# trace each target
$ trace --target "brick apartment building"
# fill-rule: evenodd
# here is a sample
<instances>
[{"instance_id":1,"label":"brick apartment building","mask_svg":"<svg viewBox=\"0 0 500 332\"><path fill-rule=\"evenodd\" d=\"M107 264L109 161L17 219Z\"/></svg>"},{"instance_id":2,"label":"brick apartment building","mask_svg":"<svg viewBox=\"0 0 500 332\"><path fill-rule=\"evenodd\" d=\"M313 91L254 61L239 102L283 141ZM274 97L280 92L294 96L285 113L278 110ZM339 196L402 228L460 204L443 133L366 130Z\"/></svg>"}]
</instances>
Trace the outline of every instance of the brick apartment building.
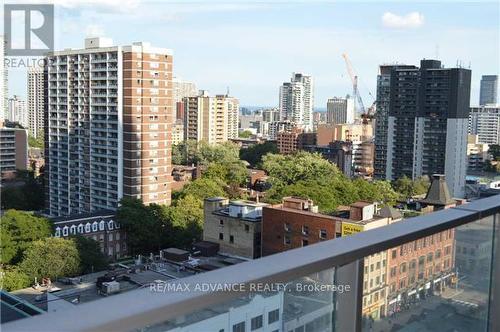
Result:
<instances>
[{"instance_id":1,"label":"brick apartment building","mask_svg":"<svg viewBox=\"0 0 500 332\"><path fill-rule=\"evenodd\" d=\"M455 266L455 229L450 229L388 250L388 260L387 283L389 288L388 297L388 313L397 311L400 306L441 290L452 282ZM425 211L431 212L456 206L456 201L451 198L444 176L435 174L425 199L420 202L425 206Z\"/></svg>"},{"instance_id":2,"label":"brick apartment building","mask_svg":"<svg viewBox=\"0 0 500 332\"><path fill-rule=\"evenodd\" d=\"M120 224L116 222L116 216L113 211L99 211L94 213L76 215L52 218L54 229L54 236L66 238L70 236L80 235L84 237L90 238L96 241L100 244L101 252L113 259L117 259L127 254L126 235L124 231L120 228Z\"/></svg>"},{"instance_id":3,"label":"brick apartment building","mask_svg":"<svg viewBox=\"0 0 500 332\"><path fill-rule=\"evenodd\" d=\"M281 154L289 154L294 152L298 150L302 150L309 146L316 146L316 133L312 132L305 132L301 129L296 127L288 131L281 131L277 133L277 145L278 149Z\"/></svg>"},{"instance_id":4,"label":"brick apartment building","mask_svg":"<svg viewBox=\"0 0 500 332\"><path fill-rule=\"evenodd\" d=\"M287 250L301 247L327 240L332 239L340 235L340 219L330 216L318 213L317 207L312 200L292 197L284 197L282 203L277 205L267 206L263 207L262 228L262 256L266 256Z\"/></svg>"},{"instance_id":5,"label":"brick apartment building","mask_svg":"<svg viewBox=\"0 0 500 332\"><path fill-rule=\"evenodd\" d=\"M138 42L127 46L113 46L112 41L105 38L86 38L85 48L51 52L47 57L45 72L47 80L45 111L45 159L47 181L46 192L47 207L51 216L61 216L105 210L115 210L122 196L141 199L144 203L169 204L171 196L171 133L173 108L172 95L172 52L168 49L153 47L147 43Z\"/></svg>"}]
</instances>

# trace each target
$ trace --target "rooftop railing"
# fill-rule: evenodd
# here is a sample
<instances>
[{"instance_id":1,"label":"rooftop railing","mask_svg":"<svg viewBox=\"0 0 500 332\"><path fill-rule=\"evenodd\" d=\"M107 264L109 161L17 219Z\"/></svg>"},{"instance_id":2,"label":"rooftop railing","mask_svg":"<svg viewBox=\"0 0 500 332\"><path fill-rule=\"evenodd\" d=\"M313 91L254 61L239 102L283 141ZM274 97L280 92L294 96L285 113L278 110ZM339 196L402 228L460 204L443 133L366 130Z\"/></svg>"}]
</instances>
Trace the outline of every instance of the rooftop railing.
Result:
<instances>
[{"instance_id":1,"label":"rooftop railing","mask_svg":"<svg viewBox=\"0 0 500 332\"><path fill-rule=\"evenodd\" d=\"M292 250L166 283L157 283L140 289L77 305L73 308L15 321L2 326L3 331L220 331L229 332L254 331L437 331L500 331L500 252L499 237L500 195L475 201L456 207L392 223L382 227Z\"/></svg>"}]
</instances>

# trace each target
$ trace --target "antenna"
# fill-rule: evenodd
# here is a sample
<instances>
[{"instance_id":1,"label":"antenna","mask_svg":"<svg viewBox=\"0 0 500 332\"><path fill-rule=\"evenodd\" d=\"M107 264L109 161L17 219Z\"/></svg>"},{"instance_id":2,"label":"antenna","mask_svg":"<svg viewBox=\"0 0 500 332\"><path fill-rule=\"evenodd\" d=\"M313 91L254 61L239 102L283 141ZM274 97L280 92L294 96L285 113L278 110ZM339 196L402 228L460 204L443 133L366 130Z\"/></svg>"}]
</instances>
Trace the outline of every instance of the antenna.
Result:
<instances>
[{"instance_id":1,"label":"antenna","mask_svg":"<svg viewBox=\"0 0 500 332\"><path fill-rule=\"evenodd\" d=\"M436 60L439 59L439 50L440 52L439 44L436 44L435 47L435 56L436 56L435 58Z\"/></svg>"},{"instance_id":2,"label":"antenna","mask_svg":"<svg viewBox=\"0 0 500 332\"><path fill-rule=\"evenodd\" d=\"M226 92L226 96L227 98L230 94L230 91L229 86L227 86Z\"/></svg>"}]
</instances>

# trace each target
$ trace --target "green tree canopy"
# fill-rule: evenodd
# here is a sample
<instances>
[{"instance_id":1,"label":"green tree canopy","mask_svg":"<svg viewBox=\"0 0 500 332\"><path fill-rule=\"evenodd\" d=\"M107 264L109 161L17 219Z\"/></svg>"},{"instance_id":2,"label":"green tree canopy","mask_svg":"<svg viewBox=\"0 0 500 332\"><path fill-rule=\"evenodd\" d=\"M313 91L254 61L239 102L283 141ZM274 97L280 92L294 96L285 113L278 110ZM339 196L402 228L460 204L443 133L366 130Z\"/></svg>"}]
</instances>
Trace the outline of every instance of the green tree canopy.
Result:
<instances>
[{"instance_id":1,"label":"green tree canopy","mask_svg":"<svg viewBox=\"0 0 500 332\"><path fill-rule=\"evenodd\" d=\"M248 130L245 130L239 133L239 135L240 138L248 138L252 137L253 134L252 131Z\"/></svg>"},{"instance_id":2,"label":"green tree canopy","mask_svg":"<svg viewBox=\"0 0 500 332\"><path fill-rule=\"evenodd\" d=\"M493 160L497 160L500 161L500 145L497 145L493 144L489 146L489 148L488 153L491 154Z\"/></svg>"},{"instance_id":3,"label":"green tree canopy","mask_svg":"<svg viewBox=\"0 0 500 332\"><path fill-rule=\"evenodd\" d=\"M1 192L1 207L4 209L13 209L29 211L34 211L42 209L45 203L45 194L43 186L43 177L41 176L35 178L34 173L35 172L18 170L16 178L19 180L24 182L24 184L20 186L2 187Z\"/></svg>"},{"instance_id":4,"label":"green tree canopy","mask_svg":"<svg viewBox=\"0 0 500 332\"><path fill-rule=\"evenodd\" d=\"M25 250L33 241L45 238L50 236L52 228L48 219L41 217L37 217L31 213L14 210L8 210L2 217L1 237L2 241L1 245L2 259L2 263L7 264L15 264L20 260Z\"/></svg>"},{"instance_id":5,"label":"green tree canopy","mask_svg":"<svg viewBox=\"0 0 500 332\"><path fill-rule=\"evenodd\" d=\"M162 225L159 215L160 206L153 205L145 206L141 200L130 198L123 198L120 202L120 206L117 212L117 220L127 234L127 245L130 251L134 255L139 254L147 254L158 251L161 247Z\"/></svg>"},{"instance_id":6,"label":"green tree canopy","mask_svg":"<svg viewBox=\"0 0 500 332\"><path fill-rule=\"evenodd\" d=\"M404 199L412 197L416 195L421 195L426 193L430 185L429 178L426 176L413 180L405 176L404 176L392 182L392 187L400 196L400 198Z\"/></svg>"},{"instance_id":7,"label":"green tree canopy","mask_svg":"<svg viewBox=\"0 0 500 332\"><path fill-rule=\"evenodd\" d=\"M37 137L29 136L28 139L28 143L29 147L40 148L44 149L44 138L42 134L41 136Z\"/></svg>"},{"instance_id":8,"label":"green tree canopy","mask_svg":"<svg viewBox=\"0 0 500 332\"><path fill-rule=\"evenodd\" d=\"M0 273L0 287L7 291L12 291L28 287L30 284L30 278L23 272L18 268L14 266L10 266L2 269L2 273Z\"/></svg>"},{"instance_id":9,"label":"green tree canopy","mask_svg":"<svg viewBox=\"0 0 500 332\"><path fill-rule=\"evenodd\" d=\"M84 237L80 235L78 235L72 238L74 241L80 257L80 267L81 273L85 274L105 270L108 265L107 257L101 252L100 245L99 243L91 238Z\"/></svg>"},{"instance_id":10,"label":"green tree canopy","mask_svg":"<svg viewBox=\"0 0 500 332\"><path fill-rule=\"evenodd\" d=\"M181 198L190 195L203 201L206 198L220 196L224 196L225 192L223 188L224 184L218 179L207 178L203 177L205 178L200 178L193 181L184 186L184 187L175 197Z\"/></svg>"},{"instance_id":11,"label":"green tree canopy","mask_svg":"<svg viewBox=\"0 0 500 332\"><path fill-rule=\"evenodd\" d=\"M252 145L246 149L240 149L240 158L246 161L253 167L260 167L262 162L262 158L269 153L273 154L277 154L279 152L276 143L271 141L266 141L265 143Z\"/></svg>"},{"instance_id":12,"label":"green tree canopy","mask_svg":"<svg viewBox=\"0 0 500 332\"><path fill-rule=\"evenodd\" d=\"M321 157L319 154L300 151L296 153L288 155L268 154L263 157L263 168L268 173L272 180L274 185L290 185L300 181L323 179L329 177L337 177L342 176L337 167Z\"/></svg>"},{"instance_id":13,"label":"green tree canopy","mask_svg":"<svg viewBox=\"0 0 500 332\"><path fill-rule=\"evenodd\" d=\"M35 278L42 279L40 278L48 277L54 280L59 277L68 276L74 276L79 274L80 270L80 256L76 244L73 240L53 237L35 241L30 244L24 253L22 261L19 266L22 271L32 280Z\"/></svg>"}]
</instances>

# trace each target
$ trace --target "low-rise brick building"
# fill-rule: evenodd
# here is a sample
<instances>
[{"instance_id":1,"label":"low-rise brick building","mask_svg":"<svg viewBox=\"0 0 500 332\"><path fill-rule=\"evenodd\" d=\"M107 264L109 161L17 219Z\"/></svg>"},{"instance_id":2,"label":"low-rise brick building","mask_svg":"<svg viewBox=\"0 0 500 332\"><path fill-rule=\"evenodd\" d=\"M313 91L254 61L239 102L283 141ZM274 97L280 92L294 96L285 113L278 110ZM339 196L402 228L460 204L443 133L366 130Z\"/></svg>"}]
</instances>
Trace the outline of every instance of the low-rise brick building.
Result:
<instances>
[{"instance_id":1,"label":"low-rise brick building","mask_svg":"<svg viewBox=\"0 0 500 332\"><path fill-rule=\"evenodd\" d=\"M284 197L282 204L263 207L262 246L262 255L265 256L291 249L297 248L322 241L332 239L340 234L340 227L339 218L334 217L318 213L318 209L311 200L292 197Z\"/></svg>"},{"instance_id":2,"label":"low-rise brick building","mask_svg":"<svg viewBox=\"0 0 500 332\"><path fill-rule=\"evenodd\" d=\"M52 218L54 229L54 236L66 238L72 236L80 235L84 237L90 238L100 243L101 251L110 258L115 259L125 256L127 254L126 235L116 220L116 214L112 211L103 210L88 214L81 214Z\"/></svg>"}]
</instances>

